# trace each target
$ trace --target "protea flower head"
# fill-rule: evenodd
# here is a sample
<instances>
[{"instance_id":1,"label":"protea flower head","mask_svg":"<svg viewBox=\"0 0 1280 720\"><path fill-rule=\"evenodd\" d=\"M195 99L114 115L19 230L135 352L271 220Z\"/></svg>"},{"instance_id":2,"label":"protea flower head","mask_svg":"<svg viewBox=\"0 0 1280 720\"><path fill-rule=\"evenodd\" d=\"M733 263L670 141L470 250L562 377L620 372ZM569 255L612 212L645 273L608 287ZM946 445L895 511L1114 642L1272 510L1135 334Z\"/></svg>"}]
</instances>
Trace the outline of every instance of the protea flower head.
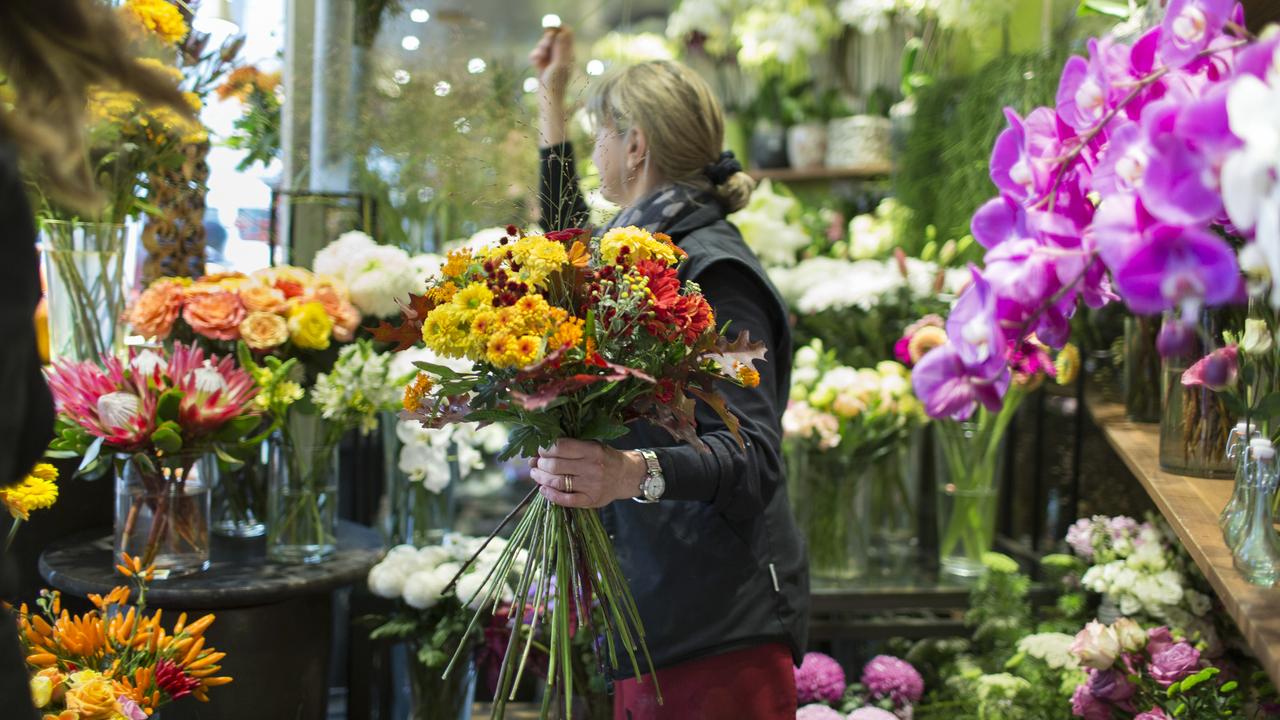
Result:
<instances>
[{"instance_id":1,"label":"protea flower head","mask_svg":"<svg viewBox=\"0 0 1280 720\"><path fill-rule=\"evenodd\" d=\"M205 356L204 352L194 345L177 344L169 360L168 375L173 379L173 386L184 393L179 412L179 423L188 437L198 437L216 431L226 423L250 411L258 388L251 375L238 367L233 356Z\"/></svg>"},{"instance_id":2,"label":"protea flower head","mask_svg":"<svg viewBox=\"0 0 1280 720\"><path fill-rule=\"evenodd\" d=\"M106 446L115 451L132 452L145 447L154 428L155 409L158 396L155 388L144 381L138 382L135 375L128 372L117 358L106 356L100 366L92 361L76 362L61 362L45 372L58 412L96 437L104 438Z\"/></svg>"}]
</instances>

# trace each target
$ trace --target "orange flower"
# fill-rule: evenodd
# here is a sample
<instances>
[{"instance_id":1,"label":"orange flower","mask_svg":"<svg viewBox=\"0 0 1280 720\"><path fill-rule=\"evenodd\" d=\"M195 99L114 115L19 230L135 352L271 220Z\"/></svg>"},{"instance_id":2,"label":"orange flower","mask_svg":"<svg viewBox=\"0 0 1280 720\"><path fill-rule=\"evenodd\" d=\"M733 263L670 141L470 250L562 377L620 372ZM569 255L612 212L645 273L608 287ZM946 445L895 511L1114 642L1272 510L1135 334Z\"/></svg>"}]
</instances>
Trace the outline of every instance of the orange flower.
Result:
<instances>
[{"instance_id":1,"label":"orange flower","mask_svg":"<svg viewBox=\"0 0 1280 720\"><path fill-rule=\"evenodd\" d=\"M403 406L406 411L415 412L421 408L422 400L432 389L433 383L428 373L424 372L420 372L411 384L405 387L403 402Z\"/></svg>"},{"instance_id":2,"label":"orange flower","mask_svg":"<svg viewBox=\"0 0 1280 720\"><path fill-rule=\"evenodd\" d=\"M241 336L249 347L256 350L269 350L281 345L289 339L289 332L286 320L281 315L270 312L252 312L240 323L239 330Z\"/></svg>"},{"instance_id":3,"label":"orange flower","mask_svg":"<svg viewBox=\"0 0 1280 720\"><path fill-rule=\"evenodd\" d=\"M194 292L189 292L186 305L183 311L183 318L197 333L213 339L224 340L236 340L239 336L239 326L246 316L245 309L238 294L221 288L209 290L202 288Z\"/></svg>"},{"instance_id":4,"label":"orange flower","mask_svg":"<svg viewBox=\"0 0 1280 720\"><path fill-rule=\"evenodd\" d=\"M235 271L219 273L211 275L206 275L198 279L196 283L203 284L217 285L226 289L233 290L237 289L245 283L247 276L243 273Z\"/></svg>"},{"instance_id":5,"label":"orange flower","mask_svg":"<svg viewBox=\"0 0 1280 720\"><path fill-rule=\"evenodd\" d=\"M128 312L128 322L136 332L148 338L165 339L171 334L173 325L182 309L185 297L183 284L167 279L161 279L151 284L140 296Z\"/></svg>"},{"instance_id":6,"label":"orange flower","mask_svg":"<svg viewBox=\"0 0 1280 720\"><path fill-rule=\"evenodd\" d=\"M287 313L288 303L283 292L274 286L259 282L247 282L239 288L239 296L247 311L251 312L264 312L280 314Z\"/></svg>"},{"instance_id":7,"label":"orange flower","mask_svg":"<svg viewBox=\"0 0 1280 720\"><path fill-rule=\"evenodd\" d=\"M584 321L578 318L572 318L559 324L549 344L549 349L571 348L576 346L582 341Z\"/></svg>"},{"instance_id":8,"label":"orange flower","mask_svg":"<svg viewBox=\"0 0 1280 720\"><path fill-rule=\"evenodd\" d=\"M114 682L100 675L75 684L73 675L73 687L67 690L65 700L67 710L75 713L79 720L112 720L117 714L117 693Z\"/></svg>"},{"instance_id":9,"label":"orange flower","mask_svg":"<svg viewBox=\"0 0 1280 720\"><path fill-rule=\"evenodd\" d=\"M442 268L441 273L443 277L450 278L456 277L462 274L471 263L472 257L470 250L464 248L452 251L448 254L447 261Z\"/></svg>"},{"instance_id":10,"label":"orange flower","mask_svg":"<svg viewBox=\"0 0 1280 720\"><path fill-rule=\"evenodd\" d=\"M453 281L447 281L441 285L429 289L426 296L429 301L435 305L441 305L450 301L459 289Z\"/></svg>"},{"instance_id":11,"label":"orange flower","mask_svg":"<svg viewBox=\"0 0 1280 720\"><path fill-rule=\"evenodd\" d=\"M255 272L250 276L252 280L263 282L280 290L286 298L291 299L301 296L315 285L315 277L311 272L305 269L291 266L280 266L263 269Z\"/></svg>"},{"instance_id":12,"label":"orange flower","mask_svg":"<svg viewBox=\"0 0 1280 720\"><path fill-rule=\"evenodd\" d=\"M738 362L734 362L734 366L735 372L742 385L747 388L754 388L759 386L760 382L760 373L750 365Z\"/></svg>"},{"instance_id":13,"label":"orange flower","mask_svg":"<svg viewBox=\"0 0 1280 720\"><path fill-rule=\"evenodd\" d=\"M909 357L913 363L918 362L927 352L947 343L948 339L945 329L934 326L925 326L917 331L911 338L908 344Z\"/></svg>"}]
</instances>

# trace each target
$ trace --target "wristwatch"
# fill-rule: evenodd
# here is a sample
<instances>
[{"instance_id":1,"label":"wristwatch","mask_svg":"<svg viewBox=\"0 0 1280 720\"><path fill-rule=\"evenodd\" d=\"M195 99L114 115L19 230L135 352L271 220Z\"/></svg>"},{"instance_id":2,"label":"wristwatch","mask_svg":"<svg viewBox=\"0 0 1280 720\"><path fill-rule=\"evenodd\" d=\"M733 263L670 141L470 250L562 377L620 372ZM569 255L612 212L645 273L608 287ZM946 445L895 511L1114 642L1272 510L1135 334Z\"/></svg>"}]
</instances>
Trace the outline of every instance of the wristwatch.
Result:
<instances>
[{"instance_id":1,"label":"wristwatch","mask_svg":"<svg viewBox=\"0 0 1280 720\"><path fill-rule=\"evenodd\" d=\"M650 504L658 502L665 491L666 484L662 469L656 454L652 450L642 449L638 451L644 459L646 464L646 475L639 487L639 495L633 498L637 503Z\"/></svg>"}]
</instances>

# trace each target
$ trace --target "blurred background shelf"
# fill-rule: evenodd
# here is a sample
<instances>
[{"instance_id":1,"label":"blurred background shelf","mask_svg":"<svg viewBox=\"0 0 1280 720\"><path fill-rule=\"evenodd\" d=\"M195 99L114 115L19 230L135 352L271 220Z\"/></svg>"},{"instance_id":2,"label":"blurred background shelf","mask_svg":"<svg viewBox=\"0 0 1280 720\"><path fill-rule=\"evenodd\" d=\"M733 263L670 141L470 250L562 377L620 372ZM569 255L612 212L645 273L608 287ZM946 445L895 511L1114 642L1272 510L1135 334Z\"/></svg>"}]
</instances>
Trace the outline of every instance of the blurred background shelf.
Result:
<instances>
[{"instance_id":1,"label":"blurred background shelf","mask_svg":"<svg viewBox=\"0 0 1280 720\"><path fill-rule=\"evenodd\" d=\"M798 169L794 168L752 169L747 172L757 181L767 179L771 181L793 183L844 180L874 179L887 177L894 171L891 163L873 163L848 167L829 167Z\"/></svg>"}]
</instances>

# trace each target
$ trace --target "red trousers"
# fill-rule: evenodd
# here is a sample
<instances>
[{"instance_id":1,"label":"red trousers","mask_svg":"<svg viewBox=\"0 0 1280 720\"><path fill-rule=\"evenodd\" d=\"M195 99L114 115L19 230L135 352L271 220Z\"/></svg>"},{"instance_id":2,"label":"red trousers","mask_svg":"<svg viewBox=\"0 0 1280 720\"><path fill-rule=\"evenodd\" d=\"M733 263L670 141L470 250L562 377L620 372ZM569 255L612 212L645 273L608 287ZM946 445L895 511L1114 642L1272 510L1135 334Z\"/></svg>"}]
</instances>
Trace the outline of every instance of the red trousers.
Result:
<instances>
[{"instance_id":1,"label":"red trousers","mask_svg":"<svg viewBox=\"0 0 1280 720\"><path fill-rule=\"evenodd\" d=\"M648 675L637 681L634 677L615 681L614 720L794 720L797 704L793 660L789 649L784 644L768 644L697 659L656 672L664 703L659 705Z\"/></svg>"}]
</instances>

